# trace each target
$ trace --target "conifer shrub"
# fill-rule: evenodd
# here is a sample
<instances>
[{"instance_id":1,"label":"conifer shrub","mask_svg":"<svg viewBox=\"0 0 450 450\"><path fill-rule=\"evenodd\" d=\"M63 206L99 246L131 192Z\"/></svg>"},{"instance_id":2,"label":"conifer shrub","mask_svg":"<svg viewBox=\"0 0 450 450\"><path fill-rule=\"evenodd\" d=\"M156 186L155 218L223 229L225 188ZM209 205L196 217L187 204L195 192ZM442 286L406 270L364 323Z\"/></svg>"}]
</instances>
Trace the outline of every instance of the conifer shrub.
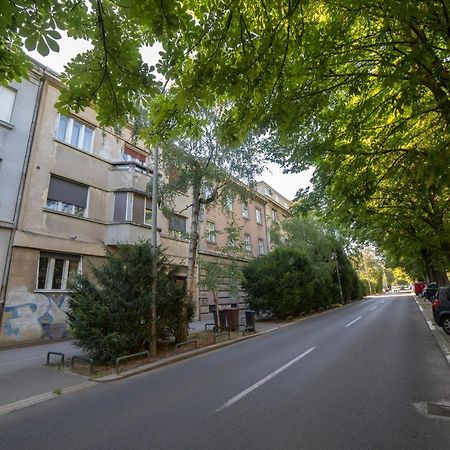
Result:
<instances>
[{"instance_id":1,"label":"conifer shrub","mask_svg":"<svg viewBox=\"0 0 450 450\"><path fill-rule=\"evenodd\" d=\"M78 276L74 284L69 302L68 322L77 346L88 352L95 360L112 361L120 356L148 349L151 337L152 260L156 257L158 266L156 303L157 315L157 340L166 340L173 337L181 318L182 307L186 304L185 287L177 281L177 268L172 266L160 250L154 254L149 241L143 241L133 245L120 245L115 252L109 252L106 263L98 267L91 267L92 277ZM190 304L188 310L188 320L192 320L193 308Z\"/></svg>"}]
</instances>

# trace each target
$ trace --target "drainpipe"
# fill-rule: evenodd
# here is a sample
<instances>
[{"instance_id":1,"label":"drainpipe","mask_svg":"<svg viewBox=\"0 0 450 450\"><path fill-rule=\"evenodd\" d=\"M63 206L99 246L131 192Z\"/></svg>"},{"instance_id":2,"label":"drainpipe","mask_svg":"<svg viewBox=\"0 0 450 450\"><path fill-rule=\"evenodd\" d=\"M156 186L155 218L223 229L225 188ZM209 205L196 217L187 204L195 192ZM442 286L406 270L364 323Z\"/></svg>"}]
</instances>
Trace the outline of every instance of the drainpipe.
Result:
<instances>
[{"instance_id":1,"label":"drainpipe","mask_svg":"<svg viewBox=\"0 0 450 450\"><path fill-rule=\"evenodd\" d=\"M38 89L32 119L24 160L15 207L13 219L13 227L9 239L7 250L5 265L5 270L1 281L0 306L0 325L1 325L6 296L7 286L12 256L13 244L22 202L26 177L28 170L32 144L33 144L39 109L42 96L45 72L45 68L39 80Z\"/></svg>"}]
</instances>

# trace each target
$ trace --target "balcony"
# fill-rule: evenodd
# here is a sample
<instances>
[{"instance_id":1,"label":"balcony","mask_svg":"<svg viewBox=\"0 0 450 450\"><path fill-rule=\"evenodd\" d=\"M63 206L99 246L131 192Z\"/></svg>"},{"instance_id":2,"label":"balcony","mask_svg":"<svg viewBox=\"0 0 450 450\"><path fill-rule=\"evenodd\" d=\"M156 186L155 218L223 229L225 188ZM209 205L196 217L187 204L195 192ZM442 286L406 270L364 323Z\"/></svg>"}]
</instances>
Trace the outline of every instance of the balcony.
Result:
<instances>
[{"instance_id":1,"label":"balcony","mask_svg":"<svg viewBox=\"0 0 450 450\"><path fill-rule=\"evenodd\" d=\"M106 245L131 244L135 243L139 240L151 240L151 236L152 232L151 227L147 226L138 225L131 223L114 223L106 225L105 242Z\"/></svg>"}]
</instances>

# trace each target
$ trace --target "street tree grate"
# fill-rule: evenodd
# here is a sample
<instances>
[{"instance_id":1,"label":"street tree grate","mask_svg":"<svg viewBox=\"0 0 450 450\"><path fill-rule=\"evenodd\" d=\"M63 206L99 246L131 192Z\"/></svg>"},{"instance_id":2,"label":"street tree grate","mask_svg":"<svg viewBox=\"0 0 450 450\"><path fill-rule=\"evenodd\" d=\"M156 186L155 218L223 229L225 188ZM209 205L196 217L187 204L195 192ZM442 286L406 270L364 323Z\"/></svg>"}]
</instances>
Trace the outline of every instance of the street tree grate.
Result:
<instances>
[{"instance_id":1,"label":"street tree grate","mask_svg":"<svg viewBox=\"0 0 450 450\"><path fill-rule=\"evenodd\" d=\"M427 410L428 414L443 416L450 417L450 405L431 403L427 403Z\"/></svg>"}]
</instances>

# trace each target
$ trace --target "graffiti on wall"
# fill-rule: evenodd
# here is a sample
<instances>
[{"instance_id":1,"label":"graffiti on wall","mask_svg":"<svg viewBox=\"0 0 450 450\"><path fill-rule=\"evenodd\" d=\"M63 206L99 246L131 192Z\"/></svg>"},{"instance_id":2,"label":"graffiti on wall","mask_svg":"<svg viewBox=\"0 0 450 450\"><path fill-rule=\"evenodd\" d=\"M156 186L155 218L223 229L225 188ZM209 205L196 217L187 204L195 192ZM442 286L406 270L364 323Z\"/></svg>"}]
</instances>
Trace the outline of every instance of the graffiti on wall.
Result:
<instances>
[{"instance_id":1,"label":"graffiti on wall","mask_svg":"<svg viewBox=\"0 0 450 450\"><path fill-rule=\"evenodd\" d=\"M34 339L45 339L50 340L67 338L69 333L66 322L66 314L68 297L67 293L41 293L33 295L22 303L14 301L15 305L8 302L4 309L2 320L2 334L8 338L14 338L15 341Z\"/></svg>"}]
</instances>

